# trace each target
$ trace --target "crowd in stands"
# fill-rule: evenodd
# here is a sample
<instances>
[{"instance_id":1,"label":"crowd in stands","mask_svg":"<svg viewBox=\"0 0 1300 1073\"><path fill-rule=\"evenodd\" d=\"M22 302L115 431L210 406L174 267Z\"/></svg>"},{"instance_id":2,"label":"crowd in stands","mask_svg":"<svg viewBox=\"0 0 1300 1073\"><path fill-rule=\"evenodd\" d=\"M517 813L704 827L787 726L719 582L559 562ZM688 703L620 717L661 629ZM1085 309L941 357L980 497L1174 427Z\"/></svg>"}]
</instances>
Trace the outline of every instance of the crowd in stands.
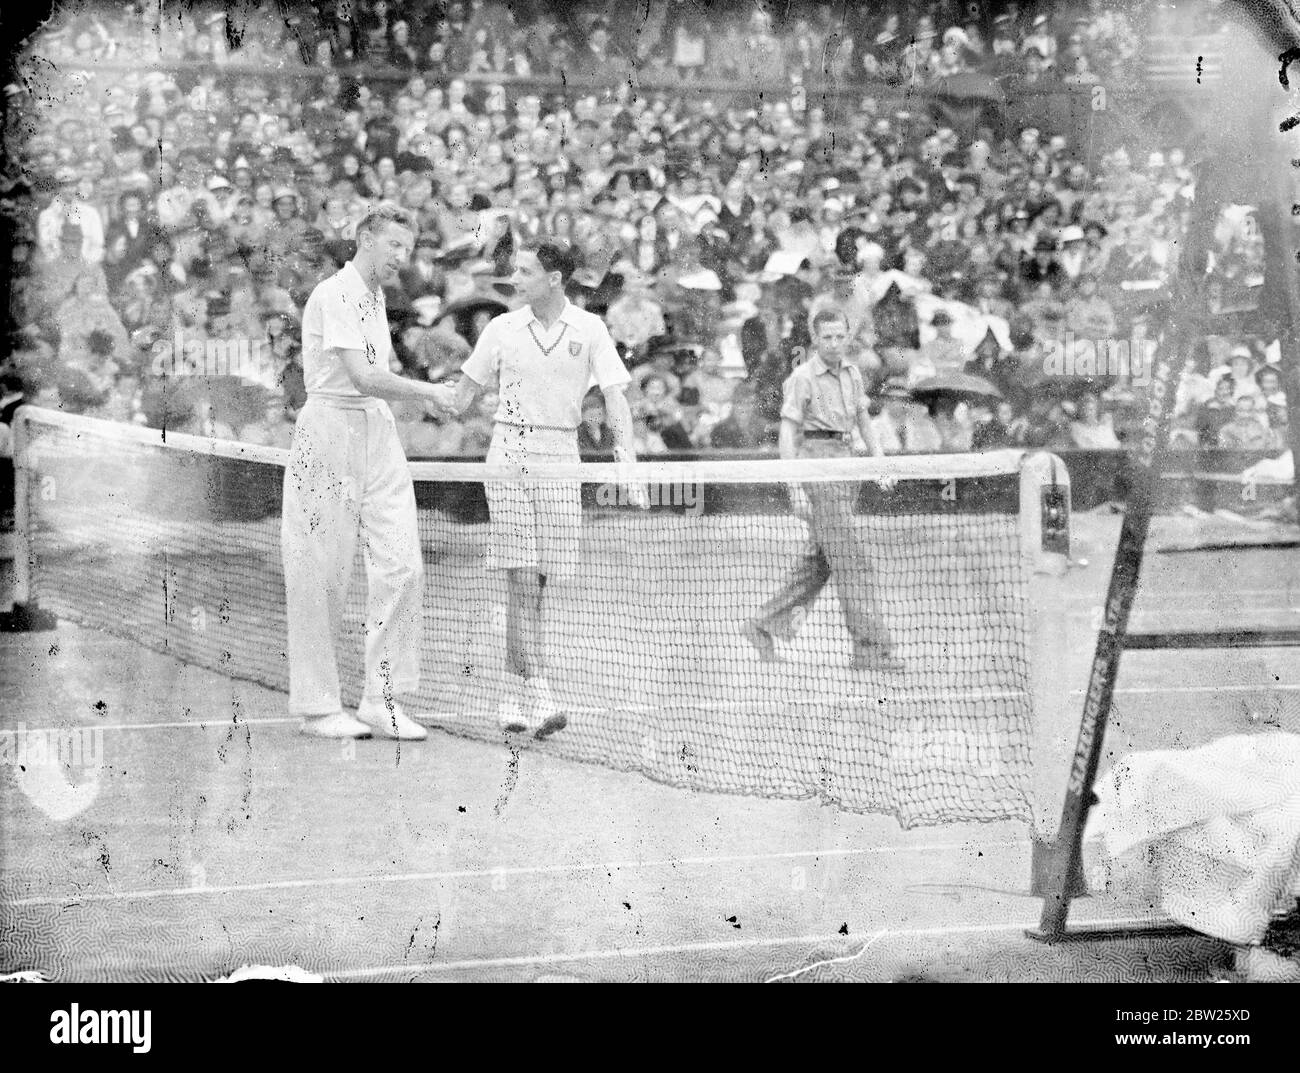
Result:
<instances>
[{"instance_id":1,"label":"crowd in stands","mask_svg":"<svg viewBox=\"0 0 1300 1073\"><path fill-rule=\"evenodd\" d=\"M809 317L827 304L846 310L855 360L879 405L878 432L889 451L959 451L1000 446L1119 447L1141 380L1089 362L1104 339L1142 351L1167 313L1168 280L1193 197L1193 174L1178 146L1111 151L1093 169L1065 135L1033 128L960 134L916 108L887 109L868 93L834 105L794 93L735 97L687 87L643 91L608 75L621 55L642 73L681 79L730 78L732 61L771 71L928 82L975 69L1017 82L1122 72L1135 54L1133 19L1099 4L1025 3L996 18L968 18L966 5L937 3L896 13L797 3L777 26L763 10L716 16L677 0L642 5L651 16L613 26L591 8L468 1L431 18L423 5L370 0L345 23L326 10L276 22L261 10L180 14L151 29L151 7L74 18L38 37L34 52L58 65L87 64L80 90L35 101L29 88L9 87L11 111L40 119L8 130L13 164L4 199L15 263L3 395L124 421L284 446L303 397L298 319L310 290L350 256L356 222L381 199L410 208L421 226L412 261L386 293L398 372L438 380L455 375L486 320L509 306L508 270L519 243L545 234L566 238L580 255L571 300L603 314L630 368L638 452L773 449L784 379L809 350ZM1179 396L1177 442L1281 450L1287 410L1265 340L1213 336L1184 375ZM395 406L405 447L413 458L483 454L495 401L490 395L459 423ZM1228 301L1260 286L1263 247L1248 215L1223 221L1214 270ZM608 89L494 83L477 75L548 77L586 65L606 71ZM582 447L596 453L611 445L600 398L583 408ZM228 65L265 64L285 55L326 71L226 76ZM978 375L997 395L927 390L961 374Z\"/></svg>"},{"instance_id":2,"label":"crowd in stands","mask_svg":"<svg viewBox=\"0 0 1300 1073\"><path fill-rule=\"evenodd\" d=\"M268 4L213 11L194 20L194 31L141 2L99 11L44 34L41 51L55 63L95 61L265 63L419 71L432 80L460 75L551 76L613 84L629 79L699 81L729 85L741 81L821 83L832 81L885 81L923 88L956 75L984 72L1015 88L1044 89L1136 77L1142 32L1149 21L1169 22L1167 11L1094 0L1042 0L1000 5L960 2L860 4L823 2L704 5L691 0L581 0L575 3L487 0L358 0L352 3L302 3L283 17ZM1214 30L1214 8L1183 2L1176 21L1185 23L1189 15Z\"/></svg>"}]
</instances>

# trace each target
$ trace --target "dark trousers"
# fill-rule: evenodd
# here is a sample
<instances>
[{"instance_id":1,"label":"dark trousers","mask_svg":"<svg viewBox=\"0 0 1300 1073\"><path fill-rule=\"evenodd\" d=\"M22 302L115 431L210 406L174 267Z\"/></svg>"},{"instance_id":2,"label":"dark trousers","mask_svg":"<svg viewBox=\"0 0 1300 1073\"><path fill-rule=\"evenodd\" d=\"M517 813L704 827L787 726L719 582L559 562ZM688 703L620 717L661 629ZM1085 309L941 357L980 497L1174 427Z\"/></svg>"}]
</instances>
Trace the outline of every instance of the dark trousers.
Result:
<instances>
[{"instance_id":1,"label":"dark trousers","mask_svg":"<svg viewBox=\"0 0 1300 1073\"><path fill-rule=\"evenodd\" d=\"M833 576L840 605L855 647L873 646L890 652L893 643L877 600L877 584L866 539L854 525L854 509L860 488L856 482L829 482L803 485L813 515L808 519L811 538L777 593L761 607L754 620L762 629L781 634L795 608L809 608Z\"/></svg>"}]
</instances>

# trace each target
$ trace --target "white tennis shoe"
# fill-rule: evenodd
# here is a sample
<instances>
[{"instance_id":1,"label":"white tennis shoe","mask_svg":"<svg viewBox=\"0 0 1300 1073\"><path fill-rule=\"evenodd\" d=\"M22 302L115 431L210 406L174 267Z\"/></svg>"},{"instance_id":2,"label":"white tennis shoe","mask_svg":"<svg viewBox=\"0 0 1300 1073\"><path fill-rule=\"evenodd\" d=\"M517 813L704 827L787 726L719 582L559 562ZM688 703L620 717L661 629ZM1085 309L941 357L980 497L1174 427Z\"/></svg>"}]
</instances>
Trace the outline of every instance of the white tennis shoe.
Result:
<instances>
[{"instance_id":1,"label":"white tennis shoe","mask_svg":"<svg viewBox=\"0 0 1300 1073\"><path fill-rule=\"evenodd\" d=\"M331 739L354 739L370 737L372 733L371 727L342 711L338 711L329 715L305 718L300 726L300 731L303 735Z\"/></svg>"},{"instance_id":2,"label":"white tennis shoe","mask_svg":"<svg viewBox=\"0 0 1300 1073\"><path fill-rule=\"evenodd\" d=\"M357 719L377 736L396 740L419 741L427 739L428 731L405 715L400 705L394 703L390 706L381 700L375 701L363 698L357 712Z\"/></svg>"},{"instance_id":3,"label":"white tennis shoe","mask_svg":"<svg viewBox=\"0 0 1300 1073\"><path fill-rule=\"evenodd\" d=\"M526 687L528 691L528 723L536 738L543 739L567 726L567 718L563 713L559 712L552 696L548 681L544 678L529 679Z\"/></svg>"},{"instance_id":4,"label":"white tennis shoe","mask_svg":"<svg viewBox=\"0 0 1300 1073\"><path fill-rule=\"evenodd\" d=\"M530 728L525 718L520 701L514 697L500 701L498 708L498 722L500 727L508 733L526 733Z\"/></svg>"}]
</instances>

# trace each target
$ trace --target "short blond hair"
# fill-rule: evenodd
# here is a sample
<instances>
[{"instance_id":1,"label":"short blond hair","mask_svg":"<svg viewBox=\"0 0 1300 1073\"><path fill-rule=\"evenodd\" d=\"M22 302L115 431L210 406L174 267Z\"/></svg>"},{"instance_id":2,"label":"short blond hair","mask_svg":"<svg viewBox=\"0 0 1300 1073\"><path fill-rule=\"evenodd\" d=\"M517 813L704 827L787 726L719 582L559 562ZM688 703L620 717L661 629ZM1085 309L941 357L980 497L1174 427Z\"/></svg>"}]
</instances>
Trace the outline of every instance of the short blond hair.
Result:
<instances>
[{"instance_id":1,"label":"short blond hair","mask_svg":"<svg viewBox=\"0 0 1300 1073\"><path fill-rule=\"evenodd\" d=\"M358 235L364 232L375 232L390 224L397 224L418 235L419 228L414 216L403 208L390 202L384 202L369 210L357 226L356 231Z\"/></svg>"}]
</instances>

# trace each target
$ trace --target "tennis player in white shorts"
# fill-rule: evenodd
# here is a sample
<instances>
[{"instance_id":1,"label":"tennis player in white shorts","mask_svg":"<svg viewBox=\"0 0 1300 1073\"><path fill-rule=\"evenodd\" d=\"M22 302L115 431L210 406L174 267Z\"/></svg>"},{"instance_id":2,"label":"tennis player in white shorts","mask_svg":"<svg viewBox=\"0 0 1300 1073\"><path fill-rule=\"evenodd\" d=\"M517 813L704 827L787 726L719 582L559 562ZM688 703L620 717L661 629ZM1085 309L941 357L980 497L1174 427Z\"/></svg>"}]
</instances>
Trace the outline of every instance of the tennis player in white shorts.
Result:
<instances>
[{"instance_id":1,"label":"tennis player in white shorts","mask_svg":"<svg viewBox=\"0 0 1300 1073\"><path fill-rule=\"evenodd\" d=\"M303 717L302 732L327 738L383 737L420 740L428 733L403 713L394 696L414 691L419 683L423 569L412 480L386 399L414 399L437 404L441 396L434 385L397 376L389 368L392 346L382 287L408 262L418 227L408 214L396 207L380 206L358 224L356 257L314 289L304 308L302 362L308 398L296 421L284 487L281 542L286 591L291 714ZM356 719L342 710L335 647L359 539L365 555L367 586L364 687Z\"/></svg>"},{"instance_id":2,"label":"tennis player in white shorts","mask_svg":"<svg viewBox=\"0 0 1300 1073\"><path fill-rule=\"evenodd\" d=\"M575 265L572 250L559 242L541 241L519 251L513 278L519 307L488 322L454 388L447 387L446 405L462 414L482 391L496 383L499 399L488 462L516 467L522 476L536 463L578 461L577 434L583 398L594 380L604 394L618 462L633 462L632 421L624 391L631 379L601 318L569 303L564 292ZM572 577L577 567L581 519L580 482L533 482L489 481L486 488L491 520L487 566L506 571L508 592L506 654L511 678L497 716L507 731L544 737L566 726L566 717L557 710L547 677L544 616L547 581Z\"/></svg>"}]
</instances>

